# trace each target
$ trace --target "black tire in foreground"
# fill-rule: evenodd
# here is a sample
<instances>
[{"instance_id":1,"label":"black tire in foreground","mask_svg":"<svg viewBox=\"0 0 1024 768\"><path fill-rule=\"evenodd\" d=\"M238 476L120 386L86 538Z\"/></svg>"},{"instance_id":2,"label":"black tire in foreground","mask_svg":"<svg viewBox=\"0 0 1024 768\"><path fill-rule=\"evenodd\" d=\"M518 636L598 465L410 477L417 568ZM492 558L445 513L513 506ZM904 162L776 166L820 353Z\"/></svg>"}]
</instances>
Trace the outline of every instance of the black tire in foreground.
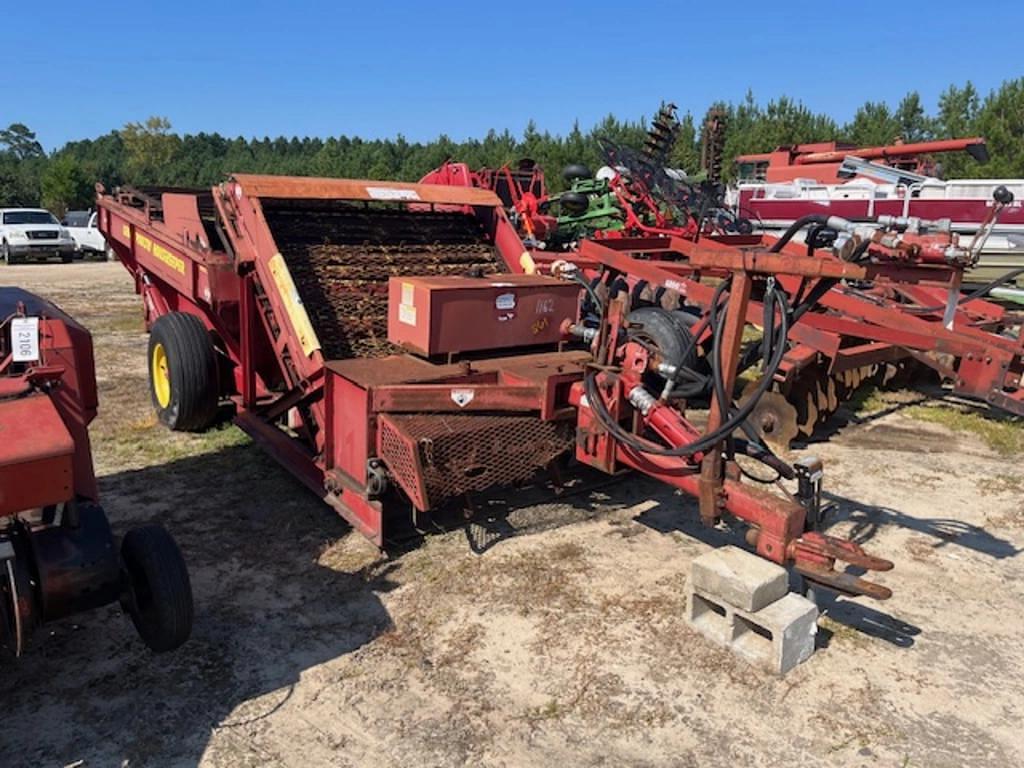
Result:
<instances>
[{"instance_id":1,"label":"black tire in foreground","mask_svg":"<svg viewBox=\"0 0 1024 768\"><path fill-rule=\"evenodd\" d=\"M201 431L211 425L216 417L219 399L217 354L209 333L199 318L191 314L172 312L159 318L152 326L148 350L151 396L160 421L174 431Z\"/></svg>"},{"instance_id":2,"label":"black tire in foreground","mask_svg":"<svg viewBox=\"0 0 1024 768\"><path fill-rule=\"evenodd\" d=\"M190 636L193 620L193 600L187 569L180 551L172 537L161 525L150 525L129 530L121 543L121 559L126 581L122 606L130 616L140 636L149 648L156 652L172 651L182 645Z\"/></svg>"}]
</instances>

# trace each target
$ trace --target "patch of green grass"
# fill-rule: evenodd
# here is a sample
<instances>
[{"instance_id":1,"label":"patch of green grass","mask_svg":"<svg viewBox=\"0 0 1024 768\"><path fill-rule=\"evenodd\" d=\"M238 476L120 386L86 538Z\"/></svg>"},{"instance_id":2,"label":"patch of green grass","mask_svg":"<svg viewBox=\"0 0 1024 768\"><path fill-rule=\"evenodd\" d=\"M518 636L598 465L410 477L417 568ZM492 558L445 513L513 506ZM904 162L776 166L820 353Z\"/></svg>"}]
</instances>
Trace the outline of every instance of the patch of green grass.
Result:
<instances>
[{"instance_id":1,"label":"patch of green grass","mask_svg":"<svg viewBox=\"0 0 1024 768\"><path fill-rule=\"evenodd\" d=\"M90 326L91 332L95 334L106 332L131 333L143 334L146 330L141 314L136 307L129 307L114 314L102 316L100 322L93 321Z\"/></svg>"},{"instance_id":2,"label":"patch of green grass","mask_svg":"<svg viewBox=\"0 0 1024 768\"><path fill-rule=\"evenodd\" d=\"M553 698L548 701L546 705L531 707L526 710L519 718L532 723L547 720L559 718L565 714L565 710L556 699Z\"/></svg>"},{"instance_id":3,"label":"patch of green grass","mask_svg":"<svg viewBox=\"0 0 1024 768\"><path fill-rule=\"evenodd\" d=\"M955 432L974 434L993 450L1004 456L1024 453L1024 420L1018 418L993 416L975 410L940 404L934 405L914 405L906 409L905 414L917 420L941 425Z\"/></svg>"},{"instance_id":4,"label":"patch of green grass","mask_svg":"<svg viewBox=\"0 0 1024 768\"><path fill-rule=\"evenodd\" d=\"M228 421L201 433L182 433L169 431L152 416L123 425L104 438L103 450L109 455L127 464L157 465L196 455L218 452L230 448L247 444L250 440L246 434Z\"/></svg>"},{"instance_id":5,"label":"patch of green grass","mask_svg":"<svg viewBox=\"0 0 1024 768\"><path fill-rule=\"evenodd\" d=\"M892 404L885 396L883 391L873 386L864 386L857 389L845 404L848 409L859 415L866 415L884 410Z\"/></svg>"},{"instance_id":6,"label":"patch of green grass","mask_svg":"<svg viewBox=\"0 0 1024 768\"><path fill-rule=\"evenodd\" d=\"M819 620L819 626L831 633L833 640L843 641L851 644L857 647L867 647L870 643L869 639L861 632L854 628L833 619L829 615L824 615Z\"/></svg>"}]
</instances>

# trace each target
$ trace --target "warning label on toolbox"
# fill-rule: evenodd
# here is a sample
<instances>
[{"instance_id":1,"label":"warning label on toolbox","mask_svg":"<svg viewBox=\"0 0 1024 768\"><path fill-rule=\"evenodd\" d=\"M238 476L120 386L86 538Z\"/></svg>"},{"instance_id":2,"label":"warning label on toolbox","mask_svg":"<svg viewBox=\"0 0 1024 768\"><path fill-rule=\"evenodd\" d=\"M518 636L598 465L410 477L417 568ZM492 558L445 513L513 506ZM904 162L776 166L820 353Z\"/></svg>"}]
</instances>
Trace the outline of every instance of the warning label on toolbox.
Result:
<instances>
[{"instance_id":1,"label":"warning label on toolbox","mask_svg":"<svg viewBox=\"0 0 1024 768\"><path fill-rule=\"evenodd\" d=\"M401 295L398 313L398 318L401 323L415 326L417 321L417 313L414 300L415 292L414 284L407 282L403 282L401 286Z\"/></svg>"},{"instance_id":2,"label":"warning label on toolbox","mask_svg":"<svg viewBox=\"0 0 1024 768\"><path fill-rule=\"evenodd\" d=\"M502 293L497 296L495 300L495 307L499 310L511 310L516 308L516 295L513 293Z\"/></svg>"},{"instance_id":3,"label":"warning label on toolbox","mask_svg":"<svg viewBox=\"0 0 1024 768\"><path fill-rule=\"evenodd\" d=\"M372 187L368 186L366 189L367 193L371 198L379 200L393 200L397 201L410 200L416 201L421 199L416 190L387 187Z\"/></svg>"}]
</instances>

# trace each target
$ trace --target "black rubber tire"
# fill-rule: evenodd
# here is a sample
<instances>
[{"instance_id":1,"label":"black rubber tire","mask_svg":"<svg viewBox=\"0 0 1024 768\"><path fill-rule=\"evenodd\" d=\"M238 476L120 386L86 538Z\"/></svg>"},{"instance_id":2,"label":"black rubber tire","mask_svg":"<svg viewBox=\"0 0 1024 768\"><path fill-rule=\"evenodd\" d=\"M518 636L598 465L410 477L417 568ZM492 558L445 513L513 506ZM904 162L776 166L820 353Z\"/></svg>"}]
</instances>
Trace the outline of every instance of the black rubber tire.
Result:
<instances>
[{"instance_id":1,"label":"black rubber tire","mask_svg":"<svg viewBox=\"0 0 1024 768\"><path fill-rule=\"evenodd\" d=\"M589 200L588 196L582 193L569 191L562 194L559 198L560 208L564 215L575 217L580 216L586 213L589 207Z\"/></svg>"},{"instance_id":2,"label":"black rubber tire","mask_svg":"<svg viewBox=\"0 0 1024 768\"><path fill-rule=\"evenodd\" d=\"M587 166L582 164L570 164L563 169L563 178L571 184L573 181L581 179L589 179L593 178L593 174Z\"/></svg>"},{"instance_id":3,"label":"black rubber tire","mask_svg":"<svg viewBox=\"0 0 1024 768\"><path fill-rule=\"evenodd\" d=\"M217 355L209 333L199 318L188 313L172 312L157 319L151 330L147 357L152 402L162 423L174 431L202 431L211 425L216 417L219 400ZM165 406L158 400L154 378L154 350L158 344L162 345L165 353L170 386L170 397Z\"/></svg>"},{"instance_id":4,"label":"black rubber tire","mask_svg":"<svg viewBox=\"0 0 1024 768\"><path fill-rule=\"evenodd\" d=\"M11 254L9 245L5 240L0 247L0 254L5 265L12 265L17 263L17 258Z\"/></svg>"},{"instance_id":5,"label":"black rubber tire","mask_svg":"<svg viewBox=\"0 0 1024 768\"><path fill-rule=\"evenodd\" d=\"M62 264L67 264L72 262L74 258L74 254L60 254L60 260Z\"/></svg>"},{"instance_id":6,"label":"black rubber tire","mask_svg":"<svg viewBox=\"0 0 1024 768\"><path fill-rule=\"evenodd\" d=\"M188 572L180 550L172 537L161 525L149 525L129 530L123 539L121 546L121 559L127 584L122 602L123 608L130 616L141 638L149 648L156 652L169 652L179 647L190 637L193 621L193 600Z\"/></svg>"},{"instance_id":7,"label":"black rubber tire","mask_svg":"<svg viewBox=\"0 0 1024 768\"><path fill-rule=\"evenodd\" d=\"M689 342L689 330L684 320L673 317L673 313L658 307L641 307L629 313L627 319L631 326L635 324L642 326L641 328L630 328L632 334L638 332L656 345L665 361L675 366L684 366L692 369L697 363L696 346L692 348L684 360L683 354Z\"/></svg>"}]
</instances>

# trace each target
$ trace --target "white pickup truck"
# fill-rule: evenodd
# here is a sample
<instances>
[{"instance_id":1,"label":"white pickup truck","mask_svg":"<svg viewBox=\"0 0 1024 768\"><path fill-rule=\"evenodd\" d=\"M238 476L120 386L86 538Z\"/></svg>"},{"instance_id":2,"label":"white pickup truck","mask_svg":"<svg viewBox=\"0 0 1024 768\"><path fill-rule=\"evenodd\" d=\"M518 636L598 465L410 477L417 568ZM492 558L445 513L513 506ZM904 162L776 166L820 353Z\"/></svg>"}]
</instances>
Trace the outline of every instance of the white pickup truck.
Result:
<instances>
[{"instance_id":1,"label":"white pickup truck","mask_svg":"<svg viewBox=\"0 0 1024 768\"><path fill-rule=\"evenodd\" d=\"M107 243L97 224L97 213L93 211L68 211L63 220L63 224L75 242L76 250L82 257L106 257L107 251Z\"/></svg>"},{"instance_id":2,"label":"white pickup truck","mask_svg":"<svg viewBox=\"0 0 1024 768\"><path fill-rule=\"evenodd\" d=\"M2 208L0 212L0 257L7 265L31 258L43 258L58 257L65 263L72 261L75 251L75 243L67 229L63 227L54 215L44 209L18 208Z\"/></svg>"}]
</instances>

